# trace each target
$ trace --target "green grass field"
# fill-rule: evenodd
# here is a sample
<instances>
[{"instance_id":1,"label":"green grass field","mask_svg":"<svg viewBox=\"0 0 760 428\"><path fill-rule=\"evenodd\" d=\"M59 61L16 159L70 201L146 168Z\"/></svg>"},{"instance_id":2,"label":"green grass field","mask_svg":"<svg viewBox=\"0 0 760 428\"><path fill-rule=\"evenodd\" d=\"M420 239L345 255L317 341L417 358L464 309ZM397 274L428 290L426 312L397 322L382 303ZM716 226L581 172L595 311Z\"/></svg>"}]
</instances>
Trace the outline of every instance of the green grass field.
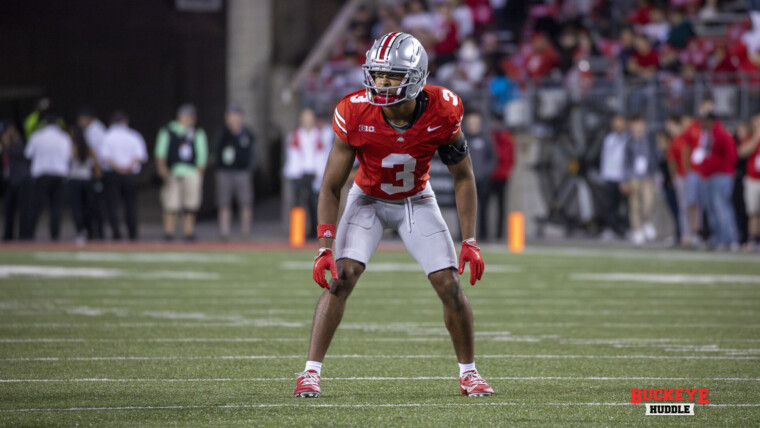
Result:
<instances>
[{"instance_id":1,"label":"green grass field","mask_svg":"<svg viewBox=\"0 0 760 428\"><path fill-rule=\"evenodd\" d=\"M321 399L293 399L295 373L303 370L313 309L321 290L311 279L312 252L0 252L0 425L91 425L392 426L550 425L555 426L661 425L665 424L755 426L760 424L760 261L757 256L615 249L583 250L539 248L518 256L495 250L485 251L486 271L482 282L466 289L475 314L477 367L498 393L493 397L469 398L459 395L456 359L442 321L441 305L428 282L407 253L377 253L350 299L344 321L324 363ZM696 416L668 417L645 416L644 405L629 405L631 388L710 388L710 405L696 405Z\"/></svg>"}]
</instances>

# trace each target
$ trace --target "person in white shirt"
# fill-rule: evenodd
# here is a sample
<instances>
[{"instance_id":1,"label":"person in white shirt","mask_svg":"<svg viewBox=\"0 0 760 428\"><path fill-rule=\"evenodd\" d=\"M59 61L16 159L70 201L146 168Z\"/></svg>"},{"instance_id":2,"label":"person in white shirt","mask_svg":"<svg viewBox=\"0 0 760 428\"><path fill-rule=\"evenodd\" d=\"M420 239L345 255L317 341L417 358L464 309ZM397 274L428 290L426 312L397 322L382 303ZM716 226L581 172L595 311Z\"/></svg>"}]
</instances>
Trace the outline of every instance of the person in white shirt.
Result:
<instances>
[{"instance_id":1,"label":"person in white shirt","mask_svg":"<svg viewBox=\"0 0 760 428\"><path fill-rule=\"evenodd\" d=\"M121 239L121 232L119 226L119 206L124 203L124 213L129 239L133 241L138 239L137 220L137 206L138 174L140 173L142 164L148 160L146 145L144 138L136 131L129 127L128 116L123 111L118 111L113 114L110 126L104 137L102 144L101 155L103 162L110 169L104 175L108 217L113 239L117 240Z\"/></svg>"},{"instance_id":2,"label":"person in white shirt","mask_svg":"<svg viewBox=\"0 0 760 428\"><path fill-rule=\"evenodd\" d=\"M66 178L69 174L69 169L72 153L72 141L69 135L57 125L59 118L54 112L47 112L44 119L47 125L32 134L25 150L24 154L31 162L30 174L33 180L33 198L32 239L37 222L45 205L49 206L50 212L49 227L51 240L58 240L60 236L60 227L63 204L64 187Z\"/></svg>"},{"instance_id":3,"label":"person in white shirt","mask_svg":"<svg viewBox=\"0 0 760 428\"><path fill-rule=\"evenodd\" d=\"M300 126L290 136L287 144L286 161L283 172L285 177L292 181L294 193L294 206L302 205L301 198L306 194L306 204L309 214L309 229L306 236L315 236L317 229L317 200L318 194L314 192L313 184L318 174L322 173L319 168L325 168L320 163L320 153L324 150L323 132L317 125L316 116L313 110L306 109L301 112L299 120Z\"/></svg>"},{"instance_id":4,"label":"person in white shirt","mask_svg":"<svg viewBox=\"0 0 760 428\"><path fill-rule=\"evenodd\" d=\"M86 143L94 154L97 161L102 171L108 171L108 166L104 165L100 153L103 139L107 130L102 121L98 119L93 111L88 109L81 109L77 116L77 125L83 130ZM105 198L102 176L94 177L93 187L94 195L94 200L91 215L91 234L88 239L104 239L104 213L107 209Z\"/></svg>"},{"instance_id":5,"label":"person in white shirt","mask_svg":"<svg viewBox=\"0 0 760 428\"><path fill-rule=\"evenodd\" d=\"M612 239L613 233L622 239L625 234L625 226L619 215L619 207L624 197L621 191L621 186L625 178L625 170L624 166L626 142L629 139L625 117L617 113L611 120L611 132L604 138L600 161L600 176L605 181L606 199L608 205L606 209L606 229L603 233L603 239Z\"/></svg>"}]
</instances>

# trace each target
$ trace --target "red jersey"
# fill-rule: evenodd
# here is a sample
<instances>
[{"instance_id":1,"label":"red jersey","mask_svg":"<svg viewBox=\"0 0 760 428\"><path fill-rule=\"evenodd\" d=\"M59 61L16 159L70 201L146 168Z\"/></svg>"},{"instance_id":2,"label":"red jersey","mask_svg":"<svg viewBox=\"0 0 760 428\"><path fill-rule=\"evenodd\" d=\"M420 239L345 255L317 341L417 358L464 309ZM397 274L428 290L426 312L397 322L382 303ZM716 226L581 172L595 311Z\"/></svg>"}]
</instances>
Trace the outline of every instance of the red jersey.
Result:
<instances>
[{"instance_id":1,"label":"red jersey","mask_svg":"<svg viewBox=\"0 0 760 428\"><path fill-rule=\"evenodd\" d=\"M693 152L699 147L702 132L700 123L698 120L694 120L686 129L682 135L686 139L686 143L684 147L688 152L689 165L694 172L703 177L709 176L708 175L703 161L706 154L704 152L696 154Z\"/></svg>"},{"instance_id":2,"label":"red jersey","mask_svg":"<svg viewBox=\"0 0 760 428\"><path fill-rule=\"evenodd\" d=\"M675 162L677 167L677 174L680 178L685 176L685 168L683 162L682 154L684 150L687 150L686 146L687 144L686 138L684 135L680 135L674 138L666 154L666 158Z\"/></svg>"},{"instance_id":3,"label":"red jersey","mask_svg":"<svg viewBox=\"0 0 760 428\"><path fill-rule=\"evenodd\" d=\"M760 144L758 144L753 152L747 159L747 176L748 176L756 180L760 180ZM753 138L750 135L749 139Z\"/></svg>"},{"instance_id":4,"label":"red jersey","mask_svg":"<svg viewBox=\"0 0 760 428\"><path fill-rule=\"evenodd\" d=\"M360 166L354 182L367 194L377 198L389 200L399 200L415 195L424 189L429 178L430 162L440 146L449 144L460 131L463 112L462 100L450 90L438 86L426 85L423 89L428 97L426 109L412 126L402 133L398 132L385 121L381 107L369 103L364 89L352 93L344 97L338 104L334 112L333 128L337 136L355 149Z\"/></svg>"}]
</instances>

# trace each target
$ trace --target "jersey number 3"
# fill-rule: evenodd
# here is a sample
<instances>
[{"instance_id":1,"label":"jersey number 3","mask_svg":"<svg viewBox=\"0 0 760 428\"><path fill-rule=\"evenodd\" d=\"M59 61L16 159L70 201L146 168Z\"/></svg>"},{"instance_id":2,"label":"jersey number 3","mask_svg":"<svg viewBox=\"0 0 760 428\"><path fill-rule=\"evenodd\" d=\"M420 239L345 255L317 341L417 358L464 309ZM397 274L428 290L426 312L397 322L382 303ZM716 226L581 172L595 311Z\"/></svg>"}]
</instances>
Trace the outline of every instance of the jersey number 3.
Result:
<instances>
[{"instance_id":1,"label":"jersey number 3","mask_svg":"<svg viewBox=\"0 0 760 428\"><path fill-rule=\"evenodd\" d=\"M389 155L382 160L382 167L395 170L397 166L403 166L403 169L395 173L396 182L401 182L400 186L393 183L381 183L380 187L382 191L390 195L410 191L414 186L414 175L416 167L416 159L408 154L399 154L395 153Z\"/></svg>"}]
</instances>

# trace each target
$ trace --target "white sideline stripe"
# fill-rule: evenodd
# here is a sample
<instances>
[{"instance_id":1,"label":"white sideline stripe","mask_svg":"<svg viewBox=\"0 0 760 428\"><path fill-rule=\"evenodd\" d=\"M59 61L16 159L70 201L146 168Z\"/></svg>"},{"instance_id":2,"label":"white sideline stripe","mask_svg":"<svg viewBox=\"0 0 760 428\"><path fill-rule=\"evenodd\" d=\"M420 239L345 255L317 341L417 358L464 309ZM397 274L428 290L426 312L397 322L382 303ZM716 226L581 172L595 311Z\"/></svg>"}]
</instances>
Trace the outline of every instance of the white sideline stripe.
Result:
<instances>
[{"instance_id":1,"label":"white sideline stripe","mask_svg":"<svg viewBox=\"0 0 760 428\"><path fill-rule=\"evenodd\" d=\"M599 249L587 248L552 246L527 246L525 253L531 255L550 255L579 258L594 258L605 257L619 259L673 260L692 261L744 263L757 264L757 255L728 253L724 254L713 252L703 253L685 250L681 251L648 249L641 250L626 248L611 248Z\"/></svg>"},{"instance_id":2,"label":"white sideline stripe","mask_svg":"<svg viewBox=\"0 0 760 428\"><path fill-rule=\"evenodd\" d=\"M60 361L94 361L131 360L143 361L150 360L230 360L289 359L303 359L304 355L237 355L235 356L114 356L92 357L22 357L2 358L0 361L16 362L25 361L41 361L45 362ZM507 359L511 358L520 359L652 359L675 360L760 360L760 356L716 356L694 355L675 356L659 355L548 355L544 354L530 355L513 354L509 355L479 355L478 358L493 359ZM454 355L370 355L350 354L348 355L328 355L327 359L347 359L351 358L384 359L453 359Z\"/></svg>"},{"instance_id":3,"label":"white sideline stripe","mask_svg":"<svg viewBox=\"0 0 760 428\"><path fill-rule=\"evenodd\" d=\"M733 275L727 274L723 275L689 274L657 274L635 273L573 273L569 275L571 280L590 281L610 281L614 282L619 281L653 283L686 284L702 283L703 284L720 283L760 283L760 275Z\"/></svg>"},{"instance_id":4,"label":"white sideline stripe","mask_svg":"<svg viewBox=\"0 0 760 428\"><path fill-rule=\"evenodd\" d=\"M423 272L419 264L413 263L369 263L367 266L367 272ZM313 262L305 261L287 261L280 264L280 268L284 270L313 270ZM514 273L522 271L521 267L510 265L488 264L487 271L494 273Z\"/></svg>"},{"instance_id":5,"label":"white sideline stripe","mask_svg":"<svg viewBox=\"0 0 760 428\"><path fill-rule=\"evenodd\" d=\"M574 406L641 406L641 404L608 402L564 403L511 402L487 403L416 403L380 404L304 404L299 400L293 400L298 402L286 404L243 404L221 405L184 405L150 406L99 407L40 408L1 409L1 413L74 411L141 410L174 410L197 409L239 409L262 408L292 407L309 408L383 408L398 407L402 408L437 407L499 406L563 406L567 407ZM735 404L700 404L699 407L760 407L760 403L745 403Z\"/></svg>"},{"instance_id":6,"label":"white sideline stripe","mask_svg":"<svg viewBox=\"0 0 760 428\"><path fill-rule=\"evenodd\" d=\"M302 323L284 323L280 321L271 321L267 326L264 319L253 321L229 321L225 322L215 321L180 322L173 320L169 322L104 322L95 324L91 322L71 323L49 322L17 323L0 323L0 328L94 328L135 328L150 327L183 328L189 327L196 328L242 327L261 326L294 327L303 327L312 320L306 320ZM611 323L603 322L594 324L596 327L611 328L662 328L666 327L671 328L681 327L686 328L760 328L760 323ZM385 324L357 324L345 323L341 324L341 329L365 329L373 331L409 331L409 329L431 328L440 329L443 335L446 331L440 322L422 322L396 327ZM588 323L576 322L479 322L478 326L511 327L531 327L572 328L588 326Z\"/></svg>"},{"instance_id":7,"label":"white sideline stripe","mask_svg":"<svg viewBox=\"0 0 760 428\"><path fill-rule=\"evenodd\" d=\"M281 377L277 378L157 378L83 378L61 379L0 379L0 383L61 383L68 382L72 383L87 382L256 382L279 381L293 381L294 377ZM737 381L760 382L760 378L696 378L674 377L495 377L487 376L488 380L497 380L540 381L547 380L588 381L614 381L637 380L648 380L659 381L663 380L694 381ZM400 381L423 380L456 380L456 377L439 377L419 376L417 377L323 377L322 380L333 381Z\"/></svg>"},{"instance_id":8,"label":"white sideline stripe","mask_svg":"<svg viewBox=\"0 0 760 428\"><path fill-rule=\"evenodd\" d=\"M151 263L185 263L189 262L210 263L245 263L245 258L236 255L207 253L193 253L177 252L173 253L155 252L34 252L34 258L38 260L77 261L118 262L124 263L128 262Z\"/></svg>"},{"instance_id":9,"label":"white sideline stripe","mask_svg":"<svg viewBox=\"0 0 760 428\"><path fill-rule=\"evenodd\" d=\"M221 277L218 273L183 271L158 271L135 273L124 271L120 269L110 268L72 267L52 266L18 265L0 265L0 278L6 278L12 276L29 276L51 278L97 278L102 279L106 278L159 279L178 279L201 280L217 280Z\"/></svg>"}]
</instances>

